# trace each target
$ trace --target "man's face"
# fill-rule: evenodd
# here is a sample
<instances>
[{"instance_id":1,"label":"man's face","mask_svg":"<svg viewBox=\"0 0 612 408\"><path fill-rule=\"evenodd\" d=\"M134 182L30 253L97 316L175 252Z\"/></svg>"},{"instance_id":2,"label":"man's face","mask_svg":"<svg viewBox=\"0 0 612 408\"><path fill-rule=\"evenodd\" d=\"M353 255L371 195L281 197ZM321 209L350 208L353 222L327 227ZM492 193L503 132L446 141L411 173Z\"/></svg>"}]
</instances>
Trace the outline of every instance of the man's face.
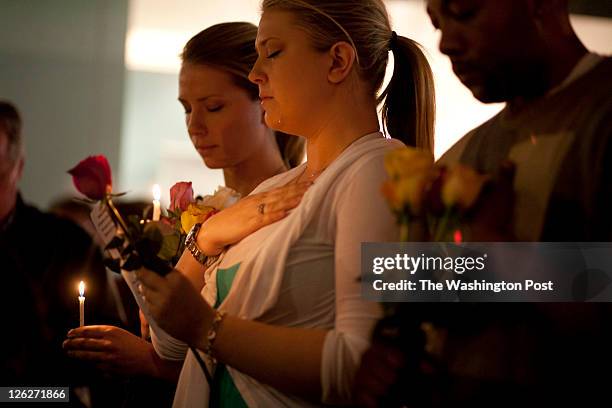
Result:
<instances>
[{"instance_id":1,"label":"man's face","mask_svg":"<svg viewBox=\"0 0 612 408\"><path fill-rule=\"evenodd\" d=\"M440 51L449 57L452 63L453 70L464 85L470 89L476 98L483 102L496 102L507 101L518 96L526 96L541 86L541 65L538 61L535 42L536 34L528 0L428 0L427 9L434 26L441 31Z\"/></svg>"},{"instance_id":2,"label":"man's face","mask_svg":"<svg viewBox=\"0 0 612 408\"><path fill-rule=\"evenodd\" d=\"M10 214L14 207L18 190L17 185L21 175L23 164L23 157L13 161L9 156L9 150L8 137L0 127L0 224Z\"/></svg>"}]
</instances>

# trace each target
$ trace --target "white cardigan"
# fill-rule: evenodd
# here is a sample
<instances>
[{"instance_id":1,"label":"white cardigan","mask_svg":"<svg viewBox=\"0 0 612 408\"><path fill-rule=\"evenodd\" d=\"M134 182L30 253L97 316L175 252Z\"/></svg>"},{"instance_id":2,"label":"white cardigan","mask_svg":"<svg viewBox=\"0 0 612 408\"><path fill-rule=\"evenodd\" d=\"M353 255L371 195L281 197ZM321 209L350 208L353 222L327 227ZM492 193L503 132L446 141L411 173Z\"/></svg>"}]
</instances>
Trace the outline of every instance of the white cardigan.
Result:
<instances>
[{"instance_id":1,"label":"white cardigan","mask_svg":"<svg viewBox=\"0 0 612 408\"><path fill-rule=\"evenodd\" d=\"M329 330L324 342L321 377L323 393L322 403L345 403L350 400L354 375L359 365L362 354L368 346L372 327L381 316L378 304L363 300L361 296L360 277L361 242L394 241L398 236L398 226L379 190L386 176L383 164L384 154L403 145L400 141L384 138L379 132L361 137L347 148L317 179L314 185L308 190L299 206L285 219L261 229L227 250L219 264L206 271L206 284L201 293L210 305L216 303L216 267L226 268L241 263L230 291L220 309L238 317L283 326L323 328ZM248 376L233 368L227 368L247 405L257 407L282 406L310 406L314 405L291 395L285 394ZM173 403L175 407L208 407L208 384L194 356L188 350ZM162 358L177 360L185 356L186 346L153 327L153 344ZM252 194L269 190L287 183L303 171L303 165L263 182Z\"/></svg>"}]
</instances>

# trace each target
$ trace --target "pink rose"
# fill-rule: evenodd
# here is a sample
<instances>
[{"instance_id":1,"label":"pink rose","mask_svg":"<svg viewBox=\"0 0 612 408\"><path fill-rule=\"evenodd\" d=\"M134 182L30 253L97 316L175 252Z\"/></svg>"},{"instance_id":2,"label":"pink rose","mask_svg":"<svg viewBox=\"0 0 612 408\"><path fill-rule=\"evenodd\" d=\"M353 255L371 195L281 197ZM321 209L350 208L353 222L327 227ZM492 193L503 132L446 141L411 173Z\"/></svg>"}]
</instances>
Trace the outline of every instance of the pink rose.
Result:
<instances>
[{"instance_id":1,"label":"pink rose","mask_svg":"<svg viewBox=\"0 0 612 408\"><path fill-rule=\"evenodd\" d=\"M188 208L189 204L194 203L194 194L191 182L177 182L171 187L170 192L170 210L174 212L178 210L184 211Z\"/></svg>"},{"instance_id":2,"label":"pink rose","mask_svg":"<svg viewBox=\"0 0 612 408\"><path fill-rule=\"evenodd\" d=\"M91 156L81 161L73 168L67 172L73 176L73 182L77 190L90 199L95 200L101 200L112 191L112 183L111 170L108 161L104 155Z\"/></svg>"}]
</instances>

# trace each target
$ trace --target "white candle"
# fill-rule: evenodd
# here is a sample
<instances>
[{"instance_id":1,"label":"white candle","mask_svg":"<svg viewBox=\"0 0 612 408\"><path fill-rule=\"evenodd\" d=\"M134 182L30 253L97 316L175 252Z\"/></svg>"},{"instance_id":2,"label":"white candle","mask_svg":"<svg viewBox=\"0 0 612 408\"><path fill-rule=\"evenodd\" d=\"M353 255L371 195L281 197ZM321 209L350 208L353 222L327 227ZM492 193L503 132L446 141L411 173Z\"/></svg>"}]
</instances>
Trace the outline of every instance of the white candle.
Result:
<instances>
[{"instance_id":1,"label":"white candle","mask_svg":"<svg viewBox=\"0 0 612 408\"><path fill-rule=\"evenodd\" d=\"M155 221L159 221L161 213L160 202L161 193L160 186L156 183L153 187L153 198L154 196L153 205L153 215L152 220Z\"/></svg>"},{"instance_id":2,"label":"white candle","mask_svg":"<svg viewBox=\"0 0 612 408\"><path fill-rule=\"evenodd\" d=\"M85 286L83 281L82 280L79 284L79 298L78 296L79 304L80 325L80 327L84 327L84 303L85 299L84 294L84 288Z\"/></svg>"}]
</instances>

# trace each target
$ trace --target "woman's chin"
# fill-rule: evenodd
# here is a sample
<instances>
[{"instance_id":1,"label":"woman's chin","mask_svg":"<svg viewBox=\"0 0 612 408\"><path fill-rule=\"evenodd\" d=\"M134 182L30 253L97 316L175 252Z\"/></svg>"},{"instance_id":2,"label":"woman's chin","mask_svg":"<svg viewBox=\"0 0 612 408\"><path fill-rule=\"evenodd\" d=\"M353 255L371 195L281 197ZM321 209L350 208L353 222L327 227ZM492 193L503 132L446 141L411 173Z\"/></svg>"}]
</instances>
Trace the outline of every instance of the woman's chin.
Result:
<instances>
[{"instance_id":1,"label":"woman's chin","mask_svg":"<svg viewBox=\"0 0 612 408\"><path fill-rule=\"evenodd\" d=\"M272 129L277 130L282 130L278 127L281 127L282 123L279 117L278 116L273 114L266 111L265 110L264 119L266 126Z\"/></svg>"},{"instance_id":2,"label":"woman's chin","mask_svg":"<svg viewBox=\"0 0 612 408\"><path fill-rule=\"evenodd\" d=\"M222 169L225 167L229 167L219 160L213 157L207 156L209 157L202 157L204 164L210 169Z\"/></svg>"}]
</instances>

